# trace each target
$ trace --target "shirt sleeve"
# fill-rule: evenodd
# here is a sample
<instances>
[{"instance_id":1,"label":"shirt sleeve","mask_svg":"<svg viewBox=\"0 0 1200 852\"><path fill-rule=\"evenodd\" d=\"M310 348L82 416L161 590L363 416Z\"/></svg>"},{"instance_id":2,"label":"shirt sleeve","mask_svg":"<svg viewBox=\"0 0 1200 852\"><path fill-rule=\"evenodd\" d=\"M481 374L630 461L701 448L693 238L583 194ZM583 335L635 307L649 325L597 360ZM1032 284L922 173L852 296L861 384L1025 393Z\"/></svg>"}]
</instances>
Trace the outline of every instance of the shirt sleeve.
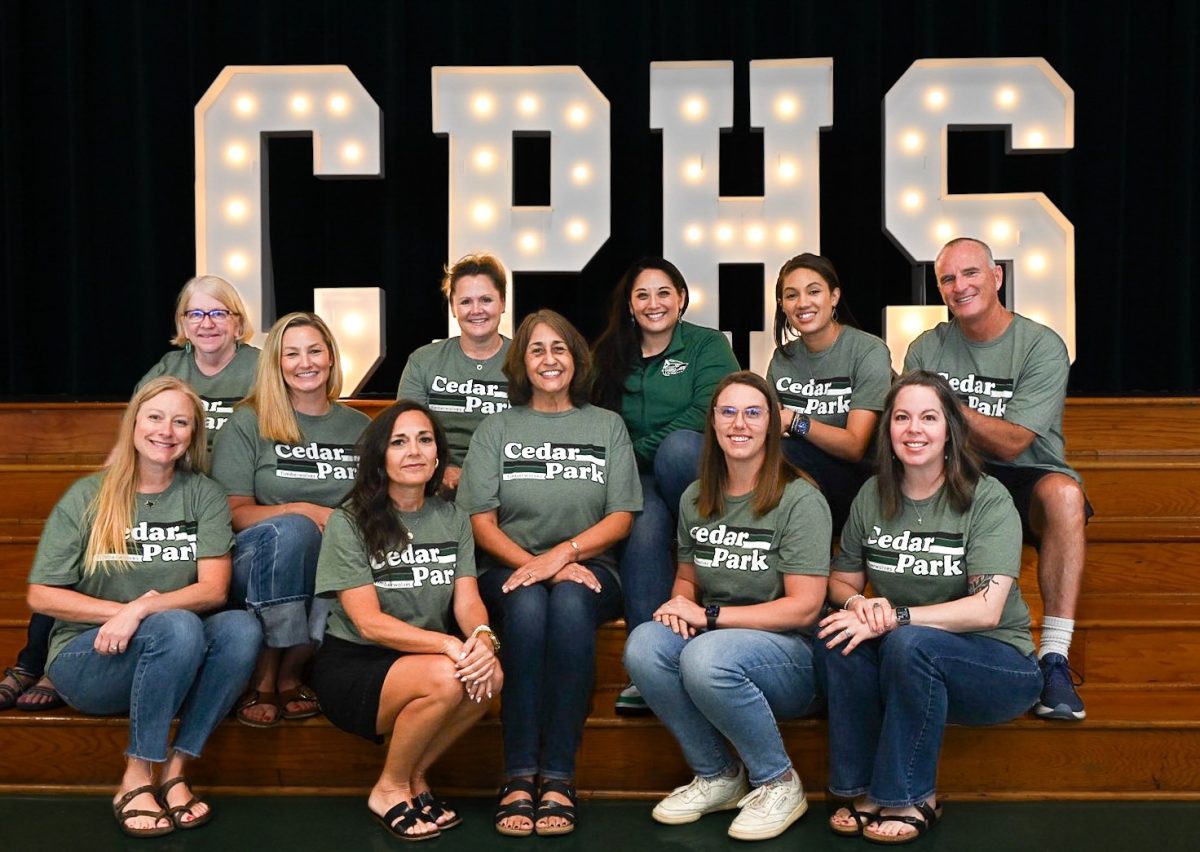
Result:
<instances>
[{"instance_id":1,"label":"shirt sleeve","mask_svg":"<svg viewBox=\"0 0 1200 852\"><path fill-rule=\"evenodd\" d=\"M332 597L339 591L373 584L373 578L368 559L359 536L352 522L342 509L332 512L324 533L318 560L314 593L319 596Z\"/></svg>"},{"instance_id":2,"label":"shirt sleeve","mask_svg":"<svg viewBox=\"0 0 1200 852\"><path fill-rule=\"evenodd\" d=\"M472 529L468 515L457 507L454 507L454 517L458 526L458 548L455 576L456 580L464 577L476 577L478 573L475 558L475 548Z\"/></svg>"},{"instance_id":3,"label":"shirt sleeve","mask_svg":"<svg viewBox=\"0 0 1200 852\"><path fill-rule=\"evenodd\" d=\"M832 571L847 573L861 573L866 570L863 562L862 545L865 535L867 521L866 516L871 508L870 503L876 500L874 487L869 489L864 486L851 504L847 520L842 530L840 551L830 567Z\"/></svg>"},{"instance_id":4,"label":"shirt sleeve","mask_svg":"<svg viewBox=\"0 0 1200 852\"><path fill-rule=\"evenodd\" d=\"M808 486L792 501L788 511L780 520L783 526L779 552L779 570L784 573L805 575L828 576L829 571L832 528L830 511L824 497Z\"/></svg>"},{"instance_id":5,"label":"shirt sleeve","mask_svg":"<svg viewBox=\"0 0 1200 852\"><path fill-rule=\"evenodd\" d=\"M1049 332L1037 336L1029 347L1014 383L1013 395L1005 409L1003 419L1028 429L1038 435L1048 436L1061 421L1069 374L1069 362L1064 345L1055 333Z\"/></svg>"},{"instance_id":6,"label":"shirt sleeve","mask_svg":"<svg viewBox=\"0 0 1200 852\"><path fill-rule=\"evenodd\" d=\"M45 523L28 579L29 583L52 586L74 586L82 578L83 560L91 525L83 523L88 501L77 485L69 489L54 507Z\"/></svg>"},{"instance_id":7,"label":"shirt sleeve","mask_svg":"<svg viewBox=\"0 0 1200 852\"><path fill-rule=\"evenodd\" d=\"M856 364L856 373L852 378L853 393L850 405L850 410L864 410L881 413L892 380L890 354L885 344L872 340Z\"/></svg>"},{"instance_id":8,"label":"shirt sleeve","mask_svg":"<svg viewBox=\"0 0 1200 852\"><path fill-rule=\"evenodd\" d=\"M400 381L397 394L397 399L408 399L417 401L424 405L428 405L428 381L421 363L422 350L418 349L410 356L405 365Z\"/></svg>"},{"instance_id":9,"label":"shirt sleeve","mask_svg":"<svg viewBox=\"0 0 1200 852\"><path fill-rule=\"evenodd\" d=\"M250 408L237 408L229 422L218 432L215 440L212 467L212 476L224 489L228 496L255 496L254 480L256 464L257 418Z\"/></svg>"},{"instance_id":10,"label":"shirt sleeve","mask_svg":"<svg viewBox=\"0 0 1200 852\"><path fill-rule=\"evenodd\" d=\"M926 331L910 343L904 359L903 368L906 373L911 371L920 369L925 370L932 370L932 367L925 363L925 344L930 332Z\"/></svg>"},{"instance_id":11,"label":"shirt sleeve","mask_svg":"<svg viewBox=\"0 0 1200 852\"><path fill-rule=\"evenodd\" d=\"M1006 489L996 480L986 477L980 479L972 509L965 556L968 577L989 574L1019 577L1022 542L1021 523L1011 497Z\"/></svg>"},{"instance_id":12,"label":"shirt sleeve","mask_svg":"<svg viewBox=\"0 0 1200 852\"><path fill-rule=\"evenodd\" d=\"M498 508L500 504L499 496L502 458L499 449L503 417L499 415L485 418L472 437L467 455L464 461L456 498L456 505L469 515L482 513Z\"/></svg>"},{"instance_id":13,"label":"shirt sleeve","mask_svg":"<svg viewBox=\"0 0 1200 852\"><path fill-rule=\"evenodd\" d=\"M605 515L620 511L639 512L643 507L643 498L637 466L627 428L619 416L611 414L612 426L609 444L606 491Z\"/></svg>"},{"instance_id":14,"label":"shirt sleeve","mask_svg":"<svg viewBox=\"0 0 1200 852\"><path fill-rule=\"evenodd\" d=\"M696 484L694 483L685 490L681 500L681 505L678 515L676 535L677 541L677 562L694 564L694 552L695 542L690 532L690 525L693 520L692 513L693 501L697 493Z\"/></svg>"},{"instance_id":15,"label":"shirt sleeve","mask_svg":"<svg viewBox=\"0 0 1200 852\"><path fill-rule=\"evenodd\" d=\"M231 515L227 500L223 491L217 483L205 476L197 474L196 497L196 515L198 524L197 547L197 558L221 557L231 552L234 544L231 522Z\"/></svg>"}]
</instances>

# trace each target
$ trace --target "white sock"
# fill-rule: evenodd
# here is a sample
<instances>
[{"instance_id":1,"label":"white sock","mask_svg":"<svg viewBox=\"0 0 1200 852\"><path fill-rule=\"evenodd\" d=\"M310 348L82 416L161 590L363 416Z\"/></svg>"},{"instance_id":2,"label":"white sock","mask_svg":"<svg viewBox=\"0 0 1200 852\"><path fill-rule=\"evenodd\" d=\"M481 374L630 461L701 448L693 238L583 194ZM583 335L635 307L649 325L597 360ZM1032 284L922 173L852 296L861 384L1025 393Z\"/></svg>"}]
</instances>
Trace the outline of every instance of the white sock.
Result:
<instances>
[{"instance_id":1,"label":"white sock","mask_svg":"<svg viewBox=\"0 0 1200 852\"><path fill-rule=\"evenodd\" d=\"M1068 658L1075 621L1071 619L1049 616L1044 615L1038 656L1040 660L1048 653L1057 653Z\"/></svg>"}]
</instances>

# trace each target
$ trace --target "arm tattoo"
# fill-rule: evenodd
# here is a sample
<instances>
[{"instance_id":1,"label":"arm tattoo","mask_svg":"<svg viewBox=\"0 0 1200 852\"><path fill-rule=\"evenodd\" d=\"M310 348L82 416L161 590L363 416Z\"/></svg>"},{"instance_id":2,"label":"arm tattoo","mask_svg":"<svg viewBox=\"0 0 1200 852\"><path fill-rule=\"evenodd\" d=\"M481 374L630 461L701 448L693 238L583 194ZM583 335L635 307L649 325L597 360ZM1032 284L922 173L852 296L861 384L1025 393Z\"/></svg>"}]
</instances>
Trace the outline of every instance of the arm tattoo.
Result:
<instances>
[{"instance_id":1,"label":"arm tattoo","mask_svg":"<svg viewBox=\"0 0 1200 852\"><path fill-rule=\"evenodd\" d=\"M993 574L972 576L968 580L968 588L970 596L981 593L986 602L990 588L994 585L1000 585Z\"/></svg>"}]
</instances>

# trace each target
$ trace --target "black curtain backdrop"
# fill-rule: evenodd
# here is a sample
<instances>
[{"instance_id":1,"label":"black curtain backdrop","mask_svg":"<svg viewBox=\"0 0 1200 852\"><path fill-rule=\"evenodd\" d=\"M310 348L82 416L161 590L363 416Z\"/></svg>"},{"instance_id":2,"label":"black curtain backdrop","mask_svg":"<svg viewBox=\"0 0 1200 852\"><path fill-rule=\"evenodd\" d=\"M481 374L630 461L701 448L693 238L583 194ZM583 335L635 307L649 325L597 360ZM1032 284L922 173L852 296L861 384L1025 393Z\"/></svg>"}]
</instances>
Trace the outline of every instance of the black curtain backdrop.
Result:
<instances>
[{"instance_id":1,"label":"black curtain backdrop","mask_svg":"<svg viewBox=\"0 0 1200 852\"><path fill-rule=\"evenodd\" d=\"M612 103L612 236L581 274L517 275L516 319L543 304L567 313L590 338L600 330L605 293L632 258L661 251L661 138L649 129L649 62L724 58L735 62L735 127L722 141L721 190L732 195L761 193L761 140L748 126L748 62L754 58L834 57L834 127L821 137L822 249L838 266L850 304L868 330L878 333L882 306L910 303L911 270L881 228L881 103L886 92L915 59L936 57L1043 56L1076 91L1075 149L1061 154L1007 156L1002 132L952 133L949 173L951 192L1043 191L1076 226L1078 355L1070 383L1073 394L1195 393L1200 367L1195 249L1200 225L1197 128L1198 3L1176 2L888 2L664 2L569 0L550 2L228 0L224 2L0 0L0 279L3 283L0 398L120 399L168 347L174 295L194 270L193 106L225 65L339 63L348 65L385 112L385 180L325 181L312 178L309 140L284 138L270 143L271 230L278 310L311 309L314 286L380 285L388 291L388 358L367 387L370 394L392 395L408 352L445 331L437 284L447 248L447 141L432 135L430 68L436 65L579 65ZM723 325L741 334L755 321L724 297ZM731 268L721 276L725 294L747 279Z\"/></svg>"}]
</instances>

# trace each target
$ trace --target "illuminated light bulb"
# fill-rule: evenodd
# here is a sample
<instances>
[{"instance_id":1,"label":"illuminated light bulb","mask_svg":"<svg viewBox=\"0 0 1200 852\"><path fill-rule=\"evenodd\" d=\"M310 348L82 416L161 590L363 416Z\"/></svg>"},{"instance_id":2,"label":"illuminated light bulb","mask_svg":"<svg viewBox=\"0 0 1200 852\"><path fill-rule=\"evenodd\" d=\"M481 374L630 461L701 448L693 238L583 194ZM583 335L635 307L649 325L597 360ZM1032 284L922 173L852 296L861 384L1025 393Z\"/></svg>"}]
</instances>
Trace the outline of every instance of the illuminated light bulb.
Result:
<instances>
[{"instance_id":1,"label":"illuminated light bulb","mask_svg":"<svg viewBox=\"0 0 1200 852\"><path fill-rule=\"evenodd\" d=\"M786 159L780 162L778 169L778 176L785 181L792 181L799 175L799 168L797 164L794 160Z\"/></svg>"},{"instance_id":2,"label":"illuminated light bulb","mask_svg":"<svg viewBox=\"0 0 1200 852\"><path fill-rule=\"evenodd\" d=\"M901 205L907 210L912 211L916 211L921 208L923 201L923 196L918 190L908 190L901 195Z\"/></svg>"},{"instance_id":3,"label":"illuminated light bulb","mask_svg":"<svg viewBox=\"0 0 1200 852\"><path fill-rule=\"evenodd\" d=\"M954 228L951 223L943 221L936 224L933 230L935 237L943 242L949 241L954 233Z\"/></svg>"},{"instance_id":4,"label":"illuminated light bulb","mask_svg":"<svg viewBox=\"0 0 1200 852\"><path fill-rule=\"evenodd\" d=\"M363 154L362 146L355 142L349 142L341 147L341 157L348 162L356 162L360 160Z\"/></svg>"},{"instance_id":5,"label":"illuminated light bulb","mask_svg":"<svg viewBox=\"0 0 1200 852\"><path fill-rule=\"evenodd\" d=\"M519 239L519 245L522 251L529 253L537 251L540 246L540 238L535 232L527 231L522 234Z\"/></svg>"},{"instance_id":6,"label":"illuminated light bulb","mask_svg":"<svg viewBox=\"0 0 1200 852\"><path fill-rule=\"evenodd\" d=\"M492 114L495 108L495 100L490 94L482 93L477 95L472 99L471 106L472 111L479 117L483 118L488 117Z\"/></svg>"},{"instance_id":7,"label":"illuminated light bulb","mask_svg":"<svg viewBox=\"0 0 1200 852\"><path fill-rule=\"evenodd\" d=\"M758 244L762 243L765 237L765 233L763 227L759 225L751 225L746 230L746 238L749 243L754 244Z\"/></svg>"},{"instance_id":8,"label":"illuminated light bulb","mask_svg":"<svg viewBox=\"0 0 1200 852\"><path fill-rule=\"evenodd\" d=\"M684 175L686 179L692 182L698 182L703 176L703 167L701 162L698 158L687 161L684 167Z\"/></svg>"},{"instance_id":9,"label":"illuminated light bulb","mask_svg":"<svg viewBox=\"0 0 1200 852\"><path fill-rule=\"evenodd\" d=\"M475 223L481 226L485 226L489 225L495 220L496 214L496 210L493 204L487 201L477 201L471 208L471 217Z\"/></svg>"},{"instance_id":10,"label":"illuminated light bulb","mask_svg":"<svg viewBox=\"0 0 1200 852\"><path fill-rule=\"evenodd\" d=\"M796 229L791 225L784 224L780 226L777 231L777 239L781 245L786 246L794 244L797 237Z\"/></svg>"},{"instance_id":11,"label":"illuminated light bulb","mask_svg":"<svg viewBox=\"0 0 1200 852\"><path fill-rule=\"evenodd\" d=\"M242 273L247 269L249 261L246 255L240 252L235 252L230 254L227 258L226 264L229 270L235 273Z\"/></svg>"},{"instance_id":12,"label":"illuminated light bulb","mask_svg":"<svg viewBox=\"0 0 1200 852\"><path fill-rule=\"evenodd\" d=\"M493 149L486 147L481 147L474 152L473 161L475 165L479 170L486 171L491 170L496 164L496 154Z\"/></svg>"},{"instance_id":13,"label":"illuminated light bulb","mask_svg":"<svg viewBox=\"0 0 1200 852\"><path fill-rule=\"evenodd\" d=\"M995 101L997 105L1003 108L1008 108L1014 106L1017 100L1017 94L1016 90L1010 87L1003 87L996 91Z\"/></svg>"},{"instance_id":14,"label":"illuminated light bulb","mask_svg":"<svg viewBox=\"0 0 1200 852\"><path fill-rule=\"evenodd\" d=\"M341 354L341 370L344 376L353 374L354 371L353 360L342 351L338 354Z\"/></svg>"},{"instance_id":15,"label":"illuminated light bulb","mask_svg":"<svg viewBox=\"0 0 1200 852\"><path fill-rule=\"evenodd\" d=\"M733 231L732 227L726 224L724 224L717 227L715 234L718 241L724 243L729 242L733 237Z\"/></svg>"},{"instance_id":16,"label":"illuminated light bulb","mask_svg":"<svg viewBox=\"0 0 1200 852\"><path fill-rule=\"evenodd\" d=\"M365 325L365 321L362 315L356 312L352 312L347 314L341 318L340 324L342 331L349 335L356 336L360 335L364 331ZM343 369L346 369L344 362Z\"/></svg>"},{"instance_id":17,"label":"illuminated light bulb","mask_svg":"<svg viewBox=\"0 0 1200 852\"><path fill-rule=\"evenodd\" d=\"M308 113L311 108L311 100L307 95L301 94L297 94L292 97L289 104L291 111L298 115L303 115Z\"/></svg>"},{"instance_id":18,"label":"illuminated light bulb","mask_svg":"<svg viewBox=\"0 0 1200 852\"><path fill-rule=\"evenodd\" d=\"M336 94L329 98L328 105L330 112L339 115L346 113L349 108L349 101L344 95Z\"/></svg>"},{"instance_id":19,"label":"illuminated light bulb","mask_svg":"<svg viewBox=\"0 0 1200 852\"><path fill-rule=\"evenodd\" d=\"M540 103L537 97L531 94L525 94L520 97L517 102L518 110L521 114L528 116L536 115L540 108Z\"/></svg>"},{"instance_id":20,"label":"illuminated light bulb","mask_svg":"<svg viewBox=\"0 0 1200 852\"><path fill-rule=\"evenodd\" d=\"M794 118L799 112L800 107L799 102L796 98L790 95L783 95L776 99L774 106L775 112L778 117L785 120Z\"/></svg>"},{"instance_id":21,"label":"illuminated light bulb","mask_svg":"<svg viewBox=\"0 0 1200 852\"><path fill-rule=\"evenodd\" d=\"M580 127L586 124L588 120L588 111L583 105L577 104L569 106L566 112L566 119L568 123L575 127Z\"/></svg>"},{"instance_id":22,"label":"illuminated light bulb","mask_svg":"<svg viewBox=\"0 0 1200 852\"><path fill-rule=\"evenodd\" d=\"M705 302L705 291L693 284L688 287L688 307L697 307L701 305Z\"/></svg>"},{"instance_id":23,"label":"illuminated light bulb","mask_svg":"<svg viewBox=\"0 0 1200 852\"><path fill-rule=\"evenodd\" d=\"M692 224L687 227L684 232L684 237L689 243L696 244L700 242L703 238L703 230L698 224Z\"/></svg>"},{"instance_id":24,"label":"illuminated light bulb","mask_svg":"<svg viewBox=\"0 0 1200 852\"><path fill-rule=\"evenodd\" d=\"M589 182L591 178L591 171L589 166L585 163L578 163L573 167L571 172L572 178L576 184L585 184Z\"/></svg>"},{"instance_id":25,"label":"illuminated light bulb","mask_svg":"<svg viewBox=\"0 0 1200 852\"><path fill-rule=\"evenodd\" d=\"M1026 137L1026 143L1027 147L1041 147L1045 145L1045 137L1044 133L1038 130L1033 130L1028 133Z\"/></svg>"},{"instance_id":26,"label":"illuminated light bulb","mask_svg":"<svg viewBox=\"0 0 1200 852\"><path fill-rule=\"evenodd\" d=\"M246 162L248 157L248 152L246 146L240 143L232 143L225 148L225 158L228 163L232 165L240 165Z\"/></svg>"},{"instance_id":27,"label":"illuminated light bulb","mask_svg":"<svg viewBox=\"0 0 1200 852\"><path fill-rule=\"evenodd\" d=\"M925 105L931 109L940 109L945 105L947 100L945 92L942 89L934 88L927 91L925 97Z\"/></svg>"},{"instance_id":28,"label":"illuminated light bulb","mask_svg":"<svg viewBox=\"0 0 1200 852\"><path fill-rule=\"evenodd\" d=\"M587 226L581 219L574 219L567 223L566 230L567 236L573 240L578 240L583 238L587 232Z\"/></svg>"},{"instance_id":29,"label":"illuminated light bulb","mask_svg":"<svg viewBox=\"0 0 1200 852\"><path fill-rule=\"evenodd\" d=\"M1042 253L1031 253L1026 259L1026 264L1029 270L1033 272L1041 272L1045 270L1047 266L1047 258Z\"/></svg>"},{"instance_id":30,"label":"illuminated light bulb","mask_svg":"<svg viewBox=\"0 0 1200 852\"><path fill-rule=\"evenodd\" d=\"M242 222L246 217L249 209L247 204L243 199L235 198L228 201L225 207L225 212L228 219L235 222Z\"/></svg>"},{"instance_id":31,"label":"illuminated light bulb","mask_svg":"<svg viewBox=\"0 0 1200 852\"><path fill-rule=\"evenodd\" d=\"M921 151L923 147L923 137L918 131L908 131L901 136L901 146L907 153L917 153Z\"/></svg>"},{"instance_id":32,"label":"illuminated light bulb","mask_svg":"<svg viewBox=\"0 0 1200 852\"><path fill-rule=\"evenodd\" d=\"M913 338L920 333L925 330L921 321L920 317L912 313L905 313L901 319L902 329L905 334L911 338Z\"/></svg>"},{"instance_id":33,"label":"illuminated light bulb","mask_svg":"<svg viewBox=\"0 0 1200 852\"><path fill-rule=\"evenodd\" d=\"M256 108L256 102L254 98L249 95L241 95L234 102L235 109L242 115L250 115L254 113Z\"/></svg>"},{"instance_id":34,"label":"illuminated light bulb","mask_svg":"<svg viewBox=\"0 0 1200 852\"><path fill-rule=\"evenodd\" d=\"M994 239L1000 241L1007 240L1011 234L1011 227L1007 222L997 221L991 226L991 234Z\"/></svg>"},{"instance_id":35,"label":"illuminated light bulb","mask_svg":"<svg viewBox=\"0 0 1200 852\"><path fill-rule=\"evenodd\" d=\"M706 105L704 99L697 97L692 97L685 99L682 105L682 112L688 118L694 120L702 118L706 111Z\"/></svg>"}]
</instances>

